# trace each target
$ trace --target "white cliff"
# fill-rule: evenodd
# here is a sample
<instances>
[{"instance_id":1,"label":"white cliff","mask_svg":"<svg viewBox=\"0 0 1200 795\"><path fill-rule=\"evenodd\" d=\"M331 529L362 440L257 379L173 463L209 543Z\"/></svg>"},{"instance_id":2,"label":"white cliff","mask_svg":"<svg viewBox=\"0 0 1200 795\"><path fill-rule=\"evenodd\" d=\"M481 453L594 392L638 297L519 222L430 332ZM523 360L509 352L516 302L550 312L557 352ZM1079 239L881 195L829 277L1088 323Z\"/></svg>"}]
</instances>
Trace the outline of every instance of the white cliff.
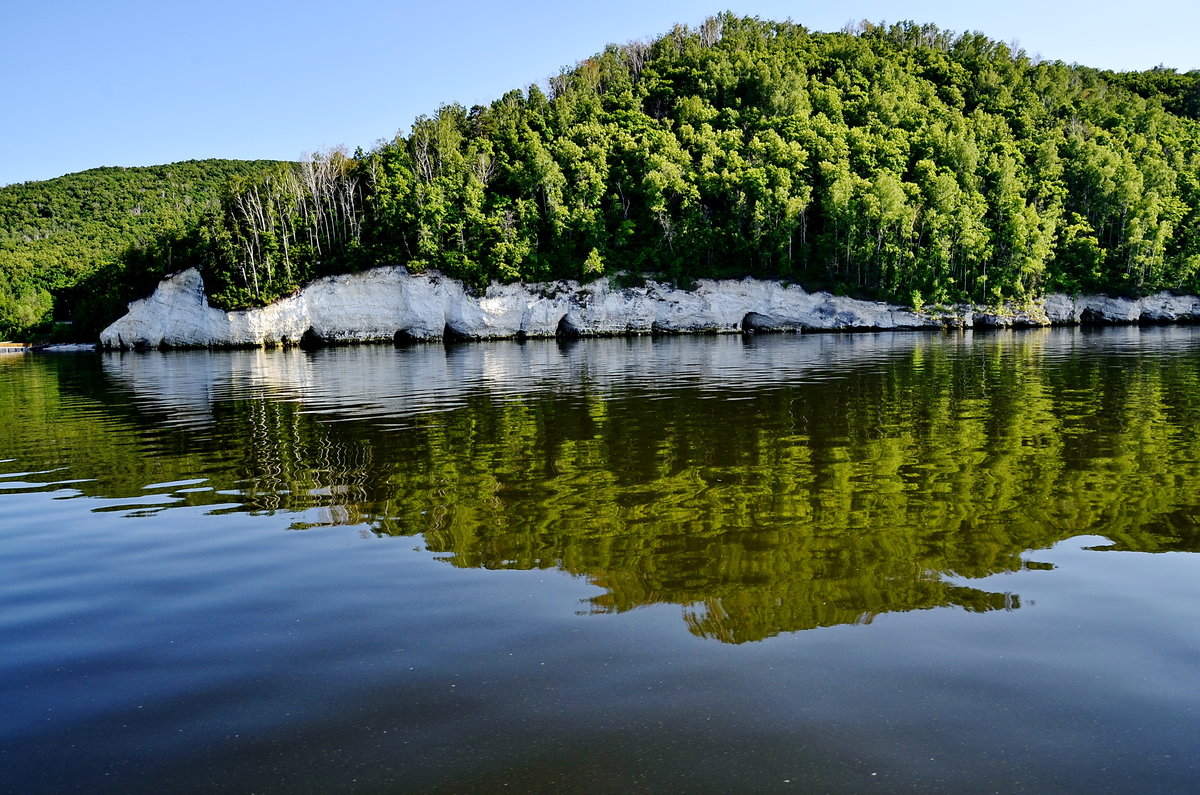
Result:
<instances>
[{"instance_id":1,"label":"white cliff","mask_svg":"<svg viewBox=\"0 0 1200 795\"><path fill-rule=\"evenodd\" d=\"M536 284L491 285L481 297L469 294L459 282L436 273L411 274L401 267L384 267L317 280L297 294L261 308L229 312L209 306L200 273L192 268L165 278L151 297L130 303L129 312L100 334L103 348L134 348L289 345L308 340L329 343L436 339L448 335L472 340L568 335L591 336L653 333L740 332L754 330L897 330L954 327L1010 327L1095 323L1170 322L1200 320L1200 298L1162 294L1140 299L1052 295L1027 307L1000 311L970 307L918 312L891 305L805 291L800 287L772 281L743 280L701 281L690 292L651 281L640 287L615 288L605 278L585 285L570 281Z\"/></svg>"}]
</instances>

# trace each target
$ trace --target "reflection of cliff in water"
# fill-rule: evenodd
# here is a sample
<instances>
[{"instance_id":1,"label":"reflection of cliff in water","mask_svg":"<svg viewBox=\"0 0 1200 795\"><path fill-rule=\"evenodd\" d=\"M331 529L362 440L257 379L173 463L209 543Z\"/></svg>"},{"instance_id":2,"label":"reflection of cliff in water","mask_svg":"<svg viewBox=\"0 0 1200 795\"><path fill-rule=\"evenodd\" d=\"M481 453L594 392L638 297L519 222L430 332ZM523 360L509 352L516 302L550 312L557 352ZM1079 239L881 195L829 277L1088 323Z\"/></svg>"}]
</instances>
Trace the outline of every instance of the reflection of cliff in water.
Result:
<instances>
[{"instance_id":1,"label":"reflection of cliff in water","mask_svg":"<svg viewBox=\"0 0 1200 795\"><path fill-rule=\"evenodd\" d=\"M87 395L91 420L105 401L112 413L101 429L114 443L74 452L71 469L101 472L80 490L100 496L138 492L145 484L206 476L213 492L185 495L188 504L209 500L221 510L296 512L294 527L363 523L380 535L415 535L458 567L558 568L589 579L604 590L588 609L619 612L654 603L678 604L696 633L735 643L806 628L867 621L880 613L954 605L973 611L1017 608L1020 597L951 585L947 576L977 577L1021 568L1020 554L1084 532L1109 536L1119 549L1197 549L1200 336L1190 329L1088 333L1066 331L966 336L890 335L591 341L336 350L105 356L102 379L71 377L72 388Z\"/></svg>"}]
</instances>

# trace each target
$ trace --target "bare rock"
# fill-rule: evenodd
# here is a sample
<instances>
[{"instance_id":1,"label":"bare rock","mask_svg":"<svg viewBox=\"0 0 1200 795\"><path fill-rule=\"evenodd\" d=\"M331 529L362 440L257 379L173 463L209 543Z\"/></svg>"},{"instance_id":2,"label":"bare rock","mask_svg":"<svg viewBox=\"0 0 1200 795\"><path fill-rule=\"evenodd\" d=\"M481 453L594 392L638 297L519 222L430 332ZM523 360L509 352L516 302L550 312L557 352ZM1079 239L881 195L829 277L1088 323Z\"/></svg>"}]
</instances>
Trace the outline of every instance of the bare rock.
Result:
<instances>
[{"instance_id":1,"label":"bare rock","mask_svg":"<svg viewBox=\"0 0 1200 795\"><path fill-rule=\"evenodd\" d=\"M1138 300L1092 296L1048 295L1043 301L999 310L971 306L915 311L884 303L805 291L797 285L757 280L701 280L689 291L651 280L638 287L617 288L605 278L584 285L571 281L534 284L492 284L482 296L473 295L459 282L435 272L415 274L394 266L319 279L298 293L261 308L228 312L209 306L200 274L193 268L166 277L150 297L130 303L128 313L101 333L104 348L237 347L359 342L424 341L450 337L475 340L532 337L745 332L1002 328L1091 323L1175 322L1200 320L1200 299L1164 293Z\"/></svg>"}]
</instances>

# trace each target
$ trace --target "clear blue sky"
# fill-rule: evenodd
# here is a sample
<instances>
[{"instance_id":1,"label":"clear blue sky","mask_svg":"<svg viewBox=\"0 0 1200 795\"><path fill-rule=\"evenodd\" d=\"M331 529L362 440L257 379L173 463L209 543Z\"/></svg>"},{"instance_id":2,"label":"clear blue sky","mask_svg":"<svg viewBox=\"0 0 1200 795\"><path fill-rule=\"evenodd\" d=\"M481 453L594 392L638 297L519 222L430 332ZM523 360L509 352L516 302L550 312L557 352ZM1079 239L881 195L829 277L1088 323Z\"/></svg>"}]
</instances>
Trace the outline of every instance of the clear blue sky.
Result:
<instances>
[{"instance_id":1,"label":"clear blue sky","mask_svg":"<svg viewBox=\"0 0 1200 795\"><path fill-rule=\"evenodd\" d=\"M358 0L267 2L256 0L0 0L0 184L47 178L102 165L144 165L207 157L297 159L302 153L339 145L368 147L409 127L415 117L447 102L485 103L512 88L540 81L611 43L654 37L679 22L693 25L726 8L740 14L798 22L813 30L837 30L850 20L931 22L953 31L977 30L1048 59L1125 70L1165 65L1184 71L1200 67L1200 1L1018 0L980 4L932 0L793 0L718 0L711 7L695 2L631 0L508 3Z\"/></svg>"}]
</instances>

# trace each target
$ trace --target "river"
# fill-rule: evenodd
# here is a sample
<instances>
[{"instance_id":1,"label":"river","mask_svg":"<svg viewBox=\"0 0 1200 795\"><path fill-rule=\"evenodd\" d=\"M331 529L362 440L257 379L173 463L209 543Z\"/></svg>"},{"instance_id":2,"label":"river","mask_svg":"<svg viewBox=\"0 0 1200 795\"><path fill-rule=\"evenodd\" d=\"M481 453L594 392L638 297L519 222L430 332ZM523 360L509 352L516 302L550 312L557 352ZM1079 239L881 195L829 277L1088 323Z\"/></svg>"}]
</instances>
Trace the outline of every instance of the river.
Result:
<instances>
[{"instance_id":1,"label":"river","mask_svg":"<svg viewBox=\"0 0 1200 795\"><path fill-rule=\"evenodd\" d=\"M31 355L0 358L0 788L6 792L307 791L861 791L866 790L1195 791L1200 778L1200 414L1200 327L978 332L637 338L262 351Z\"/></svg>"}]
</instances>

